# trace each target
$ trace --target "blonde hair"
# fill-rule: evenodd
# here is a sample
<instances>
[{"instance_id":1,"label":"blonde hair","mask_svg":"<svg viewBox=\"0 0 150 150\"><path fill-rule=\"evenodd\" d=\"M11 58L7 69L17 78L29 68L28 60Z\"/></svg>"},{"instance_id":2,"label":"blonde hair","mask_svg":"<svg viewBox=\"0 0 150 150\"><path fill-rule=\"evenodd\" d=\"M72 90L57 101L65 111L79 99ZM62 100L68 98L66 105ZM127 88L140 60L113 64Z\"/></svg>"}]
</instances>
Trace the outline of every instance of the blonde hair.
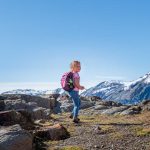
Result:
<instances>
[{"instance_id":1,"label":"blonde hair","mask_svg":"<svg viewBox=\"0 0 150 150\"><path fill-rule=\"evenodd\" d=\"M72 69L78 65L79 64L81 63L78 61L72 61L70 65L70 69Z\"/></svg>"}]
</instances>

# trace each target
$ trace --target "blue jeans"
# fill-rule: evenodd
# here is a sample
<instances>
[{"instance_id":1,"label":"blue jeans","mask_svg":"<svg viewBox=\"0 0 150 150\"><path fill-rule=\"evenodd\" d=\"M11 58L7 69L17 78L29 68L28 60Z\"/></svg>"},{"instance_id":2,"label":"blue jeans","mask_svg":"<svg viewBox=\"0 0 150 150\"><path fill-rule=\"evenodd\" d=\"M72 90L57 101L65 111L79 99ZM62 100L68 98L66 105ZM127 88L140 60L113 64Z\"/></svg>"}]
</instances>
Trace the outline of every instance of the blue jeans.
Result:
<instances>
[{"instance_id":1,"label":"blue jeans","mask_svg":"<svg viewBox=\"0 0 150 150\"><path fill-rule=\"evenodd\" d=\"M73 91L68 92L68 93L71 98L73 102L74 106L72 113L72 114L75 119L78 115L81 102L79 96L79 92L77 91L71 90Z\"/></svg>"}]
</instances>

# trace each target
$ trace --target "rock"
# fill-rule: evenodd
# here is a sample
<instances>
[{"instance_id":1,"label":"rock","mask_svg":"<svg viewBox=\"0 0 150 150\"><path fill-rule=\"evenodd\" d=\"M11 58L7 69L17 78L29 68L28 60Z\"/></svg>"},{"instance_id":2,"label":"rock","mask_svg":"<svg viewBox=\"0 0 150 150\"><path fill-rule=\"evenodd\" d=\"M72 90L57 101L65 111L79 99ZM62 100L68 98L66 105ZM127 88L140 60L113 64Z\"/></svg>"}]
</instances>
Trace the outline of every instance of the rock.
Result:
<instances>
[{"instance_id":1,"label":"rock","mask_svg":"<svg viewBox=\"0 0 150 150\"><path fill-rule=\"evenodd\" d=\"M132 106L128 109L131 110L139 112L143 109L139 106Z\"/></svg>"},{"instance_id":2,"label":"rock","mask_svg":"<svg viewBox=\"0 0 150 150\"><path fill-rule=\"evenodd\" d=\"M11 110L7 111L1 111L0 114L0 125L7 126L9 125L10 127L10 125L19 124L26 129L26 127L28 128L29 126L33 126L33 123L31 119L31 115L26 111L24 110L20 110L17 112L14 110Z\"/></svg>"},{"instance_id":3,"label":"rock","mask_svg":"<svg viewBox=\"0 0 150 150\"><path fill-rule=\"evenodd\" d=\"M21 95L21 99L24 100L25 100L26 103L31 102L36 102L39 107L41 107L49 109L52 107L54 107L50 105L55 104L55 100L56 101L54 98L50 99L51 98L46 98L38 96L23 95Z\"/></svg>"},{"instance_id":4,"label":"rock","mask_svg":"<svg viewBox=\"0 0 150 150\"><path fill-rule=\"evenodd\" d=\"M85 96L80 96L81 101L82 100L90 101L91 102L95 102L103 100L99 97L95 96L87 96L83 97Z\"/></svg>"},{"instance_id":5,"label":"rock","mask_svg":"<svg viewBox=\"0 0 150 150\"><path fill-rule=\"evenodd\" d=\"M138 114L139 112L140 111L135 111L131 109L132 110L128 109L126 110L125 110L119 114L122 115L129 115Z\"/></svg>"},{"instance_id":6,"label":"rock","mask_svg":"<svg viewBox=\"0 0 150 150\"><path fill-rule=\"evenodd\" d=\"M15 99L11 100L6 100L4 101L5 105L5 110L10 110L15 109L13 110L22 109L26 109L26 104L24 100L18 99L13 100Z\"/></svg>"},{"instance_id":7,"label":"rock","mask_svg":"<svg viewBox=\"0 0 150 150\"><path fill-rule=\"evenodd\" d=\"M102 114L105 114L112 115L116 113L121 112L129 108L127 107L129 106L121 106L119 107L113 107L102 112Z\"/></svg>"},{"instance_id":8,"label":"rock","mask_svg":"<svg viewBox=\"0 0 150 150\"><path fill-rule=\"evenodd\" d=\"M70 96L69 95L64 93L65 94L61 94L57 99L57 101L62 101L70 99Z\"/></svg>"},{"instance_id":9,"label":"rock","mask_svg":"<svg viewBox=\"0 0 150 150\"><path fill-rule=\"evenodd\" d=\"M39 119L49 119L50 113L50 109L42 108L43 107L38 107L36 102L30 102L26 103L22 100L23 101L19 100L6 100L6 105L5 109L7 110L11 110L13 109L17 111L24 110L25 113L25 111L28 112L30 114L32 122L33 121Z\"/></svg>"},{"instance_id":10,"label":"rock","mask_svg":"<svg viewBox=\"0 0 150 150\"><path fill-rule=\"evenodd\" d=\"M94 106L94 103L93 102L85 101L81 101L81 104L80 109L84 109Z\"/></svg>"},{"instance_id":11,"label":"rock","mask_svg":"<svg viewBox=\"0 0 150 150\"><path fill-rule=\"evenodd\" d=\"M47 98L39 96L28 95L22 94L9 94L5 95L6 99L9 100L16 100L20 99L22 101L26 103L30 102L34 102L37 103L38 106L41 107L49 109L54 107L56 104L56 99L54 98Z\"/></svg>"},{"instance_id":12,"label":"rock","mask_svg":"<svg viewBox=\"0 0 150 150\"><path fill-rule=\"evenodd\" d=\"M3 94L5 95L1 95L5 97L5 101L7 99L8 100L12 100L21 99L22 95L23 94Z\"/></svg>"},{"instance_id":13,"label":"rock","mask_svg":"<svg viewBox=\"0 0 150 150\"><path fill-rule=\"evenodd\" d=\"M103 105L98 105L94 106L95 111L96 110L99 110L108 109L108 107Z\"/></svg>"},{"instance_id":14,"label":"rock","mask_svg":"<svg viewBox=\"0 0 150 150\"><path fill-rule=\"evenodd\" d=\"M101 103L99 104L106 106L111 106L118 107L123 106L121 105L123 104L112 101L101 101Z\"/></svg>"},{"instance_id":15,"label":"rock","mask_svg":"<svg viewBox=\"0 0 150 150\"><path fill-rule=\"evenodd\" d=\"M102 130L100 126L98 125L97 124L94 128L94 132L97 134L103 133L102 132Z\"/></svg>"},{"instance_id":16,"label":"rock","mask_svg":"<svg viewBox=\"0 0 150 150\"><path fill-rule=\"evenodd\" d=\"M0 132L0 150L32 150L32 135L28 132L24 130L19 126L21 125L12 125L14 126L6 127L1 127Z\"/></svg>"},{"instance_id":17,"label":"rock","mask_svg":"<svg viewBox=\"0 0 150 150\"><path fill-rule=\"evenodd\" d=\"M50 100L52 98L56 99L61 95L59 94L50 94L49 96Z\"/></svg>"},{"instance_id":18,"label":"rock","mask_svg":"<svg viewBox=\"0 0 150 150\"><path fill-rule=\"evenodd\" d=\"M43 138L47 140L61 140L65 139L69 137L69 134L66 128L59 124L56 124L56 125L45 127L41 128L41 129L36 131L35 134L35 136L37 136L41 138Z\"/></svg>"},{"instance_id":19,"label":"rock","mask_svg":"<svg viewBox=\"0 0 150 150\"><path fill-rule=\"evenodd\" d=\"M71 112L73 109L73 104L69 103L70 104L67 103L65 104L64 104L60 106L61 112Z\"/></svg>"},{"instance_id":20,"label":"rock","mask_svg":"<svg viewBox=\"0 0 150 150\"><path fill-rule=\"evenodd\" d=\"M0 100L0 111L4 111L5 109L5 104L4 100Z\"/></svg>"},{"instance_id":21,"label":"rock","mask_svg":"<svg viewBox=\"0 0 150 150\"><path fill-rule=\"evenodd\" d=\"M139 104L140 108L141 106L142 111L146 111L144 110L150 111L150 100L146 100Z\"/></svg>"},{"instance_id":22,"label":"rock","mask_svg":"<svg viewBox=\"0 0 150 150\"><path fill-rule=\"evenodd\" d=\"M6 98L5 96L0 95L0 101L3 100L7 99Z\"/></svg>"},{"instance_id":23,"label":"rock","mask_svg":"<svg viewBox=\"0 0 150 150\"><path fill-rule=\"evenodd\" d=\"M33 120L45 119L49 119L50 117L50 109L48 109L40 107L37 107L35 108L30 111L32 121Z\"/></svg>"},{"instance_id":24,"label":"rock","mask_svg":"<svg viewBox=\"0 0 150 150\"><path fill-rule=\"evenodd\" d=\"M60 113L61 113L61 109L60 106L61 108L61 104L58 100L56 106L52 109L53 113L57 114Z\"/></svg>"},{"instance_id":25,"label":"rock","mask_svg":"<svg viewBox=\"0 0 150 150\"><path fill-rule=\"evenodd\" d=\"M9 110L11 111L1 111L0 114L0 125L12 125L16 124L20 122L22 118L21 119L21 114L13 110Z\"/></svg>"},{"instance_id":26,"label":"rock","mask_svg":"<svg viewBox=\"0 0 150 150\"><path fill-rule=\"evenodd\" d=\"M33 109L38 107L37 103L35 102L28 102L27 104L26 102L26 107L27 111L32 111Z\"/></svg>"},{"instance_id":27,"label":"rock","mask_svg":"<svg viewBox=\"0 0 150 150\"><path fill-rule=\"evenodd\" d=\"M94 144L94 148L99 149L100 147L101 146L95 145Z\"/></svg>"}]
</instances>

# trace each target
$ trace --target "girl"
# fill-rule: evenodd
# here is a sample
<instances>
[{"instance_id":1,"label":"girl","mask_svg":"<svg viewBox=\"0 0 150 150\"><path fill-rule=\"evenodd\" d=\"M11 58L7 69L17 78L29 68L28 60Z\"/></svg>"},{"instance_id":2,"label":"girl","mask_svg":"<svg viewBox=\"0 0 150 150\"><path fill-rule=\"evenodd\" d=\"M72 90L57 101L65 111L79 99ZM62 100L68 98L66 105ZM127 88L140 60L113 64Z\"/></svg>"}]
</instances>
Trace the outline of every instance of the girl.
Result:
<instances>
[{"instance_id":1,"label":"girl","mask_svg":"<svg viewBox=\"0 0 150 150\"><path fill-rule=\"evenodd\" d=\"M78 115L79 111L80 104L79 91L79 90L83 90L85 89L83 85L82 87L80 84L80 78L79 73L81 69L81 65L79 61L73 61L70 65L71 72L73 73L74 86L76 87L72 90L73 91L68 92L70 97L71 97L72 101L73 101L74 107L72 112L70 116L70 118L73 118L73 122L78 123L79 121Z\"/></svg>"}]
</instances>

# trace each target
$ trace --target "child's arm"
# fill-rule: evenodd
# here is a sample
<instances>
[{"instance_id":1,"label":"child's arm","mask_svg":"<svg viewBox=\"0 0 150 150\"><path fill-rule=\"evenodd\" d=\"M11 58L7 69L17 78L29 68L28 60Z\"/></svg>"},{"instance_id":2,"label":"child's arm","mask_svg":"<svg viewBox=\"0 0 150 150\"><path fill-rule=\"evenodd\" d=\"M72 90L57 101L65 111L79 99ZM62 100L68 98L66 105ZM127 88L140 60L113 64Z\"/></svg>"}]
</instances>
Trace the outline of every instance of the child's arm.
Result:
<instances>
[{"instance_id":1,"label":"child's arm","mask_svg":"<svg viewBox=\"0 0 150 150\"><path fill-rule=\"evenodd\" d=\"M75 87L76 87L81 90L85 89L83 85L82 87L80 84L80 80L77 78L76 77L74 83L75 81Z\"/></svg>"}]
</instances>

